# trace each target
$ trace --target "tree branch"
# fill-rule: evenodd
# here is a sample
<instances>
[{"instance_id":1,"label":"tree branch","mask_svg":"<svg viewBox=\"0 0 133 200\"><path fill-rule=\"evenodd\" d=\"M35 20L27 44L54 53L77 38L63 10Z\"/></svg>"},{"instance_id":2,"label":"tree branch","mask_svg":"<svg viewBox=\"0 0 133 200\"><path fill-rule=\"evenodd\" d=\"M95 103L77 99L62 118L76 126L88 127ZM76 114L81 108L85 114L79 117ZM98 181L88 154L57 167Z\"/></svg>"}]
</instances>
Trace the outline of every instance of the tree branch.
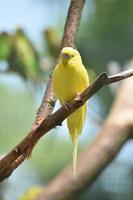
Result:
<instances>
[{"instance_id":1,"label":"tree branch","mask_svg":"<svg viewBox=\"0 0 133 200\"><path fill-rule=\"evenodd\" d=\"M117 154L126 141L133 137L133 97L132 93L133 83L133 78L125 81L124 82L119 91L110 113L100 133L96 137L92 143L78 156L77 171L77 176L75 177L73 176L71 167L70 165L65 169L56 177L51 181L40 196L35 199L38 200L61 200L66 199L68 200L79 199L80 195L90 186L97 177L104 169L113 159ZM111 83L117 80L121 80L126 77L133 73L130 70L125 73L121 73L118 75L112 76L108 79L105 74L105 82L102 83ZM104 80L99 77L97 80Z\"/></svg>"},{"instance_id":2,"label":"tree branch","mask_svg":"<svg viewBox=\"0 0 133 200\"><path fill-rule=\"evenodd\" d=\"M115 75L109 76L108 77L106 73L103 73L99 76L97 78L87 89L76 98L68 104L67 108L64 106L54 113L39 121L35 128L31 130L29 134L12 150L3 158L0 161L0 181L1 181L8 177L14 170L17 167L21 164L21 156L23 160L30 155L31 146L34 146L40 138L50 130L58 125L60 125L65 118L66 118L73 112L82 105L93 95L101 88L104 86L117 81L122 80L131 76L133 76L133 69L130 70L127 70Z\"/></svg>"},{"instance_id":3,"label":"tree branch","mask_svg":"<svg viewBox=\"0 0 133 200\"><path fill-rule=\"evenodd\" d=\"M1 181L10 175L14 169L18 167L31 153L34 146L37 142L37 140L38 136L34 138L35 137L32 138L33 133L40 135L37 132L38 127L40 127L41 122L44 121L45 117L52 113L55 103L56 100L52 89L51 80L51 75L50 75L49 79L43 99L41 104L38 110L35 121L32 127L30 132L28 134L22 141L19 145L18 145L1 160L0 161L0 181ZM59 55L60 57L60 52L63 47L67 46L71 46L73 47L75 42L76 36L79 26L81 16L85 0L71 0L70 6L69 8L63 35L61 44L60 46Z\"/></svg>"},{"instance_id":4,"label":"tree branch","mask_svg":"<svg viewBox=\"0 0 133 200\"><path fill-rule=\"evenodd\" d=\"M70 6L69 8L67 17L64 29L62 40L59 51L59 55L58 58L59 58L62 48L69 46L70 47L74 47L75 45L76 34L77 34L81 17L82 12L85 1L86 0L71 0ZM41 104L37 114L35 123L36 125L36 122L44 118L51 113L52 113L55 103L56 100L53 91L51 81L51 74L49 78L49 79L44 96Z\"/></svg>"}]
</instances>

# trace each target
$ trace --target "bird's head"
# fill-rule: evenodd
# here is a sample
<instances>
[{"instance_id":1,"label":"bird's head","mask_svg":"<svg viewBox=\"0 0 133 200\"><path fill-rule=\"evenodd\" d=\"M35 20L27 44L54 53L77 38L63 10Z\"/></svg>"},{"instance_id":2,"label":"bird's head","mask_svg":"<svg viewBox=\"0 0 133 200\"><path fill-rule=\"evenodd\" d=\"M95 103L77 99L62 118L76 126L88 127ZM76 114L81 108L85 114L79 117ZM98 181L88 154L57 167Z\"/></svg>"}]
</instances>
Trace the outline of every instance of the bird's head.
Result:
<instances>
[{"instance_id":1,"label":"bird's head","mask_svg":"<svg viewBox=\"0 0 133 200\"><path fill-rule=\"evenodd\" d=\"M79 52L75 49L74 49L71 47L66 47L62 49L61 56L61 60L64 65L69 65L67 64L73 65L75 63L76 64L78 62L82 62Z\"/></svg>"}]
</instances>

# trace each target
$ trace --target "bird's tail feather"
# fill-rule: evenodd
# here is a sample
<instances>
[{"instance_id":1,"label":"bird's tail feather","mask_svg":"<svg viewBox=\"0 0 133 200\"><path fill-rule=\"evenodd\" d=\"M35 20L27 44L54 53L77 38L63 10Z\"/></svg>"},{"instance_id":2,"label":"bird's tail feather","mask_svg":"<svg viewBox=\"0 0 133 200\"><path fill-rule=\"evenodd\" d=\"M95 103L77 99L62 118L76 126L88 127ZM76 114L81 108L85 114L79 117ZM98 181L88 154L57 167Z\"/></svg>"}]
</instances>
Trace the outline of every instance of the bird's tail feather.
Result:
<instances>
[{"instance_id":1,"label":"bird's tail feather","mask_svg":"<svg viewBox=\"0 0 133 200\"><path fill-rule=\"evenodd\" d=\"M77 144L78 146L77 141L77 136L76 136L73 142L73 172L74 176L76 176L77 166Z\"/></svg>"},{"instance_id":2,"label":"bird's tail feather","mask_svg":"<svg viewBox=\"0 0 133 200\"><path fill-rule=\"evenodd\" d=\"M84 124L86 111L86 104L85 104L79 108L67 118L67 123L70 135L72 140L73 146L73 174L76 175L76 171L77 159L77 143L78 137L82 130Z\"/></svg>"}]
</instances>

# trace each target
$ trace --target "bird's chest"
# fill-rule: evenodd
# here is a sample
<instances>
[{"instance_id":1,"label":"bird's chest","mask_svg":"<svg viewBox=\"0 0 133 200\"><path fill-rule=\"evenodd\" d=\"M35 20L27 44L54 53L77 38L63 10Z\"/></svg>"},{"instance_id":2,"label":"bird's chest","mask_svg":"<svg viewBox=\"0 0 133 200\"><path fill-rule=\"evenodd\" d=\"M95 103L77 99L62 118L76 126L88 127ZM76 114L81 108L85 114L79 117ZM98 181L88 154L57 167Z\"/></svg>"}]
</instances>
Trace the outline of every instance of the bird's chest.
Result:
<instances>
[{"instance_id":1,"label":"bird's chest","mask_svg":"<svg viewBox=\"0 0 133 200\"><path fill-rule=\"evenodd\" d=\"M55 91L56 89L57 97L61 100L59 101L64 102L72 100L77 94L77 93L81 91L81 84L82 80L80 79L82 79L79 72L74 70L65 70L67 71L62 71L62 73L58 73L61 75L59 77L57 74L58 80L57 82L56 80L56 86Z\"/></svg>"}]
</instances>

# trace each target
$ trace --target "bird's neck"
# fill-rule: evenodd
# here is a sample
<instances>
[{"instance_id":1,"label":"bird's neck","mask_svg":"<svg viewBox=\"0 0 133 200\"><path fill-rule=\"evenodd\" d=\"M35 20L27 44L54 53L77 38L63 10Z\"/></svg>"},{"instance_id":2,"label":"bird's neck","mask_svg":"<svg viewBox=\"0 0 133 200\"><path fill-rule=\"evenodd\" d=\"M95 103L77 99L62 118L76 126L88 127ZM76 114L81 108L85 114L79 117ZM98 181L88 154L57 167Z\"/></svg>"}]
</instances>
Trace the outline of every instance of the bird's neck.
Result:
<instances>
[{"instance_id":1,"label":"bird's neck","mask_svg":"<svg viewBox=\"0 0 133 200\"><path fill-rule=\"evenodd\" d=\"M78 65L82 65L82 60L72 60L68 61L65 65L61 60L60 65L61 66L64 68L74 68L78 66Z\"/></svg>"}]
</instances>

